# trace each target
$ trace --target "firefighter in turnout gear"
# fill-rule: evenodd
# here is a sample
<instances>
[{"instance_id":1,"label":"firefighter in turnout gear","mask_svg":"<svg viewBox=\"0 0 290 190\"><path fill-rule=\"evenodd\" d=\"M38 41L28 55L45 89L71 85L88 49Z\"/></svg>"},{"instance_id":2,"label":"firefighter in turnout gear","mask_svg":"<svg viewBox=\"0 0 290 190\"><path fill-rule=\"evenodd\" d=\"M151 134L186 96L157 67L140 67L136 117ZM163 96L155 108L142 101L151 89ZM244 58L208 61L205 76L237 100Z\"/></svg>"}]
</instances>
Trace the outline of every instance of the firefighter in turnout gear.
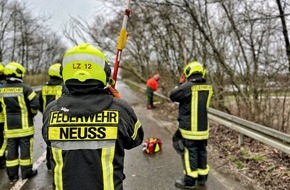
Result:
<instances>
[{"instance_id":1,"label":"firefighter in turnout gear","mask_svg":"<svg viewBox=\"0 0 290 190\"><path fill-rule=\"evenodd\" d=\"M7 154L6 163L7 173L10 180L13 181L17 180L19 177L18 173L20 165L22 178L23 179L31 178L37 174L37 170L32 169L33 161L32 163L33 155L33 137L34 133L33 118L37 113L39 108L39 100L36 94L32 89L32 88L24 84L23 83L22 79L25 73L25 68L21 64L14 62L10 62L5 66L4 70L4 74L6 78L6 82L0 89L0 98L1 108L3 112L5 117L4 130L5 136L7 139Z\"/></svg>"},{"instance_id":2,"label":"firefighter in turnout gear","mask_svg":"<svg viewBox=\"0 0 290 190\"><path fill-rule=\"evenodd\" d=\"M190 189L194 189L197 181L200 186L204 186L209 172L209 167L207 163L207 152L206 147L209 134L209 126L207 112L213 92L212 86L206 83L205 75L206 71L200 63L193 61L188 64L184 69L184 74L187 80L170 93L170 99L174 102L179 102L179 115L178 119L179 123L179 127L173 138L173 145L177 152L181 154L183 162L185 176L181 179L175 181L175 186L179 188Z\"/></svg>"},{"instance_id":3,"label":"firefighter in turnout gear","mask_svg":"<svg viewBox=\"0 0 290 190\"><path fill-rule=\"evenodd\" d=\"M51 146L52 154L53 184L53 188L59 190L77 190L81 189L92 190L107 190L109 189L122 190L125 177L123 172L125 149L131 149L140 145L143 141L144 132L140 122L137 117L134 111L125 100L120 99L113 96L106 87L111 75L111 71L107 59L103 53L94 46L84 43L67 51L64 56L62 64L63 68L63 80L70 94L65 94L55 101L49 104L43 115L43 126L42 131L43 137L47 144Z\"/></svg>"},{"instance_id":4,"label":"firefighter in turnout gear","mask_svg":"<svg viewBox=\"0 0 290 190\"><path fill-rule=\"evenodd\" d=\"M67 93L68 93L66 88L64 84L63 85L62 72L62 68L60 63L55 63L51 65L48 70L49 81L43 86L41 90L39 99L40 101L40 111L43 113L48 104L54 100L58 99L62 94Z\"/></svg>"},{"instance_id":5,"label":"firefighter in turnout gear","mask_svg":"<svg viewBox=\"0 0 290 190\"><path fill-rule=\"evenodd\" d=\"M43 113L48 104L54 100L58 99L62 94L67 93L68 93L66 88L63 84L62 73L62 68L60 63L54 63L49 67L48 71L49 81L43 86L42 87L39 98L40 104L40 111ZM46 159L47 163L46 163L48 171L49 170L51 170L51 154L49 146L47 146Z\"/></svg>"},{"instance_id":6,"label":"firefighter in turnout gear","mask_svg":"<svg viewBox=\"0 0 290 190\"><path fill-rule=\"evenodd\" d=\"M4 126L5 118L3 112L3 110L0 114L0 169L6 168L5 167L5 154L7 142L5 137L4 136ZM5 79L4 74L4 67L2 63L0 63L0 88L1 88L3 84L2 81Z\"/></svg>"}]
</instances>

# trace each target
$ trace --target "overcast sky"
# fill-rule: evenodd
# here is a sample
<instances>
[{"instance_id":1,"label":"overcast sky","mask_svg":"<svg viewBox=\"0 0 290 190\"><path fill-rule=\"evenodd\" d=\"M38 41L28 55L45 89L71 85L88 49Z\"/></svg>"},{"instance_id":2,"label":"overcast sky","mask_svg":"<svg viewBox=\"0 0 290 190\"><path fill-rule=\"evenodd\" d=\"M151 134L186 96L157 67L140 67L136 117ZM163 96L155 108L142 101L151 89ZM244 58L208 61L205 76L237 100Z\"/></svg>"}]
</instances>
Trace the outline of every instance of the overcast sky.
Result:
<instances>
[{"instance_id":1,"label":"overcast sky","mask_svg":"<svg viewBox=\"0 0 290 190\"><path fill-rule=\"evenodd\" d=\"M40 15L51 16L51 18L49 22L48 22L53 28L57 30L61 30L64 23L68 21L70 16L84 18L89 20L91 18L96 14L102 5L101 0L20 0L18 1L23 2L27 4L30 10L32 10L34 15Z\"/></svg>"}]
</instances>

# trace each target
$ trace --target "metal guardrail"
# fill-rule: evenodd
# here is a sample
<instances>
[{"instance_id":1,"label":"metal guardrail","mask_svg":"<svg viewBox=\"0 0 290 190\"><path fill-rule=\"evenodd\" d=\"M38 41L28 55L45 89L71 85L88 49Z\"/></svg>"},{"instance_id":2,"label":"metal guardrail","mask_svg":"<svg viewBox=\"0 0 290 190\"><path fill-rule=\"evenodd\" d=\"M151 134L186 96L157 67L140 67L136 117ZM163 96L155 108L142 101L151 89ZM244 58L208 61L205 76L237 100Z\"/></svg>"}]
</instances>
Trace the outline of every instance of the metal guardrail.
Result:
<instances>
[{"instance_id":1,"label":"metal guardrail","mask_svg":"<svg viewBox=\"0 0 290 190\"><path fill-rule=\"evenodd\" d=\"M261 142L268 145L278 149L288 154L290 154L290 135L281 132L262 125L257 124L240 118L220 111L210 108L209 111L209 116L208 114L209 119L232 129L242 134L252 138ZM243 144L243 136L239 136L239 144Z\"/></svg>"},{"instance_id":2,"label":"metal guardrail","mask_svg":"<svg viewBox=\"0 0 290 190\"><path fill-rule=\"evenodd\" d=\"M215 109L209 108L208 115L209 119L225 126L240 133L239 138L239 145L243 144L243 135L245 135L261 142L268 145L278 149L290 155L290 135L281 132L259 124L228 114ZM147 88L143 87L136 83L128 80L124 81L127 82L140 88L145 91ZM155 92L155 95L165 100L170 101L170 99L162 94ZM35 91L40 91L42 86L35 86L31 88Z\"/></svg>"},{"instance_id":3,"label":"metal guardrail","mask_svg":"<svg viewBox=\"0 0 290 190\"><path fill-rule=\"evenodd\" d=\"M223 112L210 108L208 112L208 116L210 120L214 121L240 133L239 138L239 144L241 145L243 142L243 135L245 135L261 142L268 145L278 149L288 154L290 154L290 135L281 132L259 124L249 121L243 119ZM140 88L143 90L147 89L145 87L141 87L140 84L127 80L125 81ZM171 100L167 97L159 93L154 93L158 96L163 99L170 101Z\"/></svg>"}]
</instances>

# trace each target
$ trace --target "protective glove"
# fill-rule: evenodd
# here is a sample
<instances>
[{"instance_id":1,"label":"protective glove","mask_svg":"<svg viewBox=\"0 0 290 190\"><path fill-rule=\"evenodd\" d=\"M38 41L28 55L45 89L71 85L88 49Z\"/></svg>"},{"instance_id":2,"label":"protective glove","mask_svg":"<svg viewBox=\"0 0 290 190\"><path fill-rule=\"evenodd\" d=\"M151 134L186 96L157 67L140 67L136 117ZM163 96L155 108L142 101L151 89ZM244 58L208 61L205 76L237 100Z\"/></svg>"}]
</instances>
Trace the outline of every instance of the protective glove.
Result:
<instances>
[{"instance_id":1,"label":"protective glove","mask_svg":"<svg viewBox=\"0 0 290 190\"><path fill-rule=\"evenodd\" d=\"M184 74L182 74L179 79L179 84L183 84L186 80L186 78Z\"/></svg>"},{"instance_id":2,"label":"protective glove","mask_svg":"<svg viewBox=\"0 0 290 190\"><path fill-rule=\"evenodd\" d=\"M115 97L119 99L121 98L121 97L118 91L112 87L110 86L108 86L104 89L107 91Z\"/></svg>"},{"instance_id":3,"label":"protective glove","mask_svg":"<svg viewBox=\"0 0 290 190\"><path fill-rule=\"evenodd\" d=\"M183 140L184 141L182 136L178 128L177 130L173 136L172 139L173 145L172 143L174 150L175 148L175 150L179 155L183 155L185 150L184 144Z\"/></svg>"}]
</instances>

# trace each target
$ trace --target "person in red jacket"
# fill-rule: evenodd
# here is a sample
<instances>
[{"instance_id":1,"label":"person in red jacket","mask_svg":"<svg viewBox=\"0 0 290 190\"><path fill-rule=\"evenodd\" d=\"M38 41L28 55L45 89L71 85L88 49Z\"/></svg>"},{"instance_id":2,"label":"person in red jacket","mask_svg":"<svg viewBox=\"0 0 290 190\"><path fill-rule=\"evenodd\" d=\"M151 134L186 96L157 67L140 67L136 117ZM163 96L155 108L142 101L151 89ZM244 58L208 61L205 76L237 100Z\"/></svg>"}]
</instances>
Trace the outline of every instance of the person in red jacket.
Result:
<instances>
[{"instance_id":1,"label":"person in red jacket","mask_svg":"<svg viewBox=\"0 0 290 190\"><path fill-rule=\"evenodd\" d=\"M153 105L153 100L154 90L155 92L158 88L158 81L160 77L160 75L159 74L155 74L153 77L147 80L147 87L146 91L147 99L147 109L150 109L155 108L154 103Z\"/></svg>"}]
</instances>

